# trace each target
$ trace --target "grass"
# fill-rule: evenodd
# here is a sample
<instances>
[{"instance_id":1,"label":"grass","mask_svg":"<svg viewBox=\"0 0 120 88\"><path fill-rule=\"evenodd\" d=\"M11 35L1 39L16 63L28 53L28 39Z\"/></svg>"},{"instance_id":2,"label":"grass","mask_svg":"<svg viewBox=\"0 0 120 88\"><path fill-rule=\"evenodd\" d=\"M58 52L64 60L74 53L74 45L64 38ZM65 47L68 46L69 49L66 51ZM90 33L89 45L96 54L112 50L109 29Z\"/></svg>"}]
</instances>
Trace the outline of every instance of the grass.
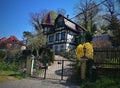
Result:
<instances>
[{"instance_id":1,"label":"grass","mask_svg":"<svg viewBox=\"0 0 120 88\"><path fill-rule=\"evenodd\" d=\"M25 74L19 73L21 72L11 71L0 71L0 83L3 82L12 81L20 79L27 77L27 75Z\"/></svg>"},{"instance_id":2,"label":"grass","mask_svg":"<svg viewBox=\"0 0 120 88\"><path fill-rule=\"evenodd\" d=\"M14 81L18 79L13 77L7 76L0 76L0 83L6 82L9 81Z\"/></svg>"},{"instance_id":3,"label":"grass","mask_svg":"<svg viewBox=\"0 0 120 88\"><path fill-rule=\"evenodd\" d=\"M97 78L96 82L90 82L87 80L83 81L80 86L80 88L120 88L120 78L108 77L103 77L98 79Z\"/></svg>"}]
</instances>

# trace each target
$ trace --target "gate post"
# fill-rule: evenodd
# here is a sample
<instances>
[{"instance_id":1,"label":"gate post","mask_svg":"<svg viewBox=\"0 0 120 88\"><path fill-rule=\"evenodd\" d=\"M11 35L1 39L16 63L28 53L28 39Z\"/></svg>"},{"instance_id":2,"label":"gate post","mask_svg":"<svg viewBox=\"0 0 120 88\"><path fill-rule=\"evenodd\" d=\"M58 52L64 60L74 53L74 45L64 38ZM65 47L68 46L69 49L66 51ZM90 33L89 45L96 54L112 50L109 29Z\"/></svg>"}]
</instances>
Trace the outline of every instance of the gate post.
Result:
<instances>
[{"instance_id":1,"label":"gate post","mask_svg":"<svg viewBox=\"0 0 120 88\"><path fill-rule=\"evenodd\" d=\"M62 69L61 76L61 80L63 80L63 76L64 66L64 60L62 60Z\"/></svg>"},{"instance_id":2,"label":"gate post","mask_svg":"<svg viewBox=\"0 0 120 88\"><path fill-rule=\"evenodd\" d=\"M27 57L27 69L26 73L30 75L33 75L33 71L34 59L34 55L31 55Z\"/></svg>"},{"instance_id":3,"label":"gate post","mask_svg":"<svg viewBox=\"0 0 120 88\"><path fill-rule=\"evenodd\" d=\"M45 80L46 78L46 71L47 69L45 65L45 67L44 78Z\"/></svg>"},{"instance_id":4,"label":"gate post","mask_svg":"<svg viewBox=\"0 0 120 88\"><path fill-rule=\"evenodd\" d=\"M81 79L85 79L86 75L86 61L88 61L84 59L82 60L81 61Z\"/></svg>"}]
</instances>

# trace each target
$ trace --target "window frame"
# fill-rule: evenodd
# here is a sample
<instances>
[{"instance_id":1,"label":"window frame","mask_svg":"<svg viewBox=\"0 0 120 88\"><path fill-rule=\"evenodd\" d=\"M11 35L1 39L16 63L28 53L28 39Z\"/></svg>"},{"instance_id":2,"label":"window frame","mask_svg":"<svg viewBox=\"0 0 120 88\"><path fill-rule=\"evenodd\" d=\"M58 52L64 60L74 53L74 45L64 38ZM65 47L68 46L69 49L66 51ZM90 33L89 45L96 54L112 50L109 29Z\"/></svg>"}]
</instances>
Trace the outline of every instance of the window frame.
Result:
<instances>
[{"instance_id":1,"label":"window frame","mask_svg":"<svg viewBox=\"0 0 120 88\"><path fill-rule=\"evenodd\" d=\"M65 33L67 32L61 32L61 40L65 40L66 38L65 39L66 35ZM64 34L64 38L63 36Z\"/></svg>"},{"instance_id":2,"label":"window frame","mask_svg":"<svg viewBox=\"0 0 120 88\"><path fill-rule=\"evenodd\" d=\"M56 33L55 41L60 41L60 33ZM57 36L58 34L58 38Z\"/></svg>"},{"instance_id":3,"label":"window frame","mask_svg":"<svg viewBox=\"0 0 120 88\"><path fill-rule=\"evenodd\" d=\"M53 35L49 35L49 43L53 43L54 41L54 35L52 34Z\"/></svg>"}]
</instances>

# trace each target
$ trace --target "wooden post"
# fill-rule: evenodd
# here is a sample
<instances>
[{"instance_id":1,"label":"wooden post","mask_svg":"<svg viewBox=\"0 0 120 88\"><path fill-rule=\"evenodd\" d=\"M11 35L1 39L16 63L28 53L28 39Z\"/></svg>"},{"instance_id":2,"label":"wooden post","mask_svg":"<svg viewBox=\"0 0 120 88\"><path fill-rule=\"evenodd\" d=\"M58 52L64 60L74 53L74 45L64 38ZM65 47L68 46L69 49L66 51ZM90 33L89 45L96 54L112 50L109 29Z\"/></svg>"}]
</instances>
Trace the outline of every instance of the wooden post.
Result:
<instances>
[{"instance_id":1,"label":"wooden post","mask_svg":"<svg viewBox=\"0 0 120 88\"><path fill-rule=\"evenodd\" d=\"M62 60L62 71L61 76L61 80L63 80L63 76L64 72L63 73L64 69L64 60Z\"/></svg>"},{"instance_id":2,"label":"wooden post","mask_svg":"<svg viewBox=\"0 0 120 88\"><path fill-rule=\"evenodd\" d=\"M81 79L85 79L86 75L86 59L82 59L81 62Z\"/></svg>"},{"instance_id":3,"label":"wooden post","mask_svg":"<svg viewBox=\"0 0 120 88\"><path fill-rule=\"evenodd\" d=\"M34 61L34 57L35 56L31 55L27 57L27 68L26 73L30 75L33 75L33 71Z\"/></svg>"}]
</instances>

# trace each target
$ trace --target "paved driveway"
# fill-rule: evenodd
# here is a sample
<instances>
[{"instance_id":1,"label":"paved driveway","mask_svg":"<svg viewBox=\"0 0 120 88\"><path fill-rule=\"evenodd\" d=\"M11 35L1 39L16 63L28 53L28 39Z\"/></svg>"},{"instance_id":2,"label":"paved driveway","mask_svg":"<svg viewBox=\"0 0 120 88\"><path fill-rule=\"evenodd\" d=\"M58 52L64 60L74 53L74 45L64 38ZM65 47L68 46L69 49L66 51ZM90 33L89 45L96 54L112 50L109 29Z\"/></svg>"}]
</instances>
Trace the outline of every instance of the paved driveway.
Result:
<instances>
[{"instance_id":1,"label":"paved driveway","mask_svg":"<svg viewBox=\"0 0 120 88\"><path fill-rule=\"evenodd\" d=\"M29 78L25 79L19 80L7 82L5 83L0 83L0 88L80 88L80 87L75 85L71 83L61 82L54 80L38 79Z\"/></svg>"},{"instance_id":2,"label":"paved driveway","mask_svg":"<svg viewBox=\"0 0 120 88\"><path fill-rule=\"evenodd\" d=\"M55 55L55 60L59 60L58 61L54 61L54 62L55 63L50 66L49 67L46 71L46 78L55 79L61 80L59 79L61 79L62 69L62 60L67 60L67 59L61 56L57 55ZM72 71L71 68L72 70L71 66L68 66L73 63L69 61L64 61L64 66L63 75L63 79L66 80L72 75ZM42 73L35 77L39 77L43 78L44 76L44 72ZM59 61L61 64L58 64Z\"/></svg>"}]
</instances>

